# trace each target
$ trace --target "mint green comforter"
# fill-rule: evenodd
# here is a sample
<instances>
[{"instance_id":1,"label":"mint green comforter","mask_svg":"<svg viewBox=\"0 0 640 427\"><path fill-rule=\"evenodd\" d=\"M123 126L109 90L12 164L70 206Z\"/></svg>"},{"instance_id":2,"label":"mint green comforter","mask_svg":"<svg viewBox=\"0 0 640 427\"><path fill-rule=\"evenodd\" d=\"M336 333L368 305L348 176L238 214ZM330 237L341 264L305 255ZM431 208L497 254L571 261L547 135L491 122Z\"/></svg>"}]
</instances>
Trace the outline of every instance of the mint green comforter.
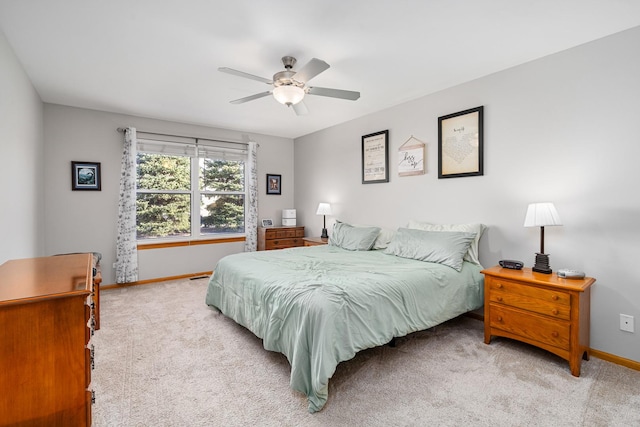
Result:
<instances>
[{"instance_id":1,"label":"mint green comforter","mask_svg":"<svg viewBox=\"0 0 640 427\"><path fill-rule=\"evenodd\" d=\"M417 261L384 254L380 251L347 251L334 246L315 246L272 251L233 254L220 260L209 282L206 302L262 338L264 349L284 353L291 366L290 386L308 396L309 412L319 411L328 399L328 383L339 362L353 358L358 351L387 343L393 338L426 329L481 306L483 302L483 278L479 266L465 262L461 272L439 264Z\"/></svg>"}]
</instances>

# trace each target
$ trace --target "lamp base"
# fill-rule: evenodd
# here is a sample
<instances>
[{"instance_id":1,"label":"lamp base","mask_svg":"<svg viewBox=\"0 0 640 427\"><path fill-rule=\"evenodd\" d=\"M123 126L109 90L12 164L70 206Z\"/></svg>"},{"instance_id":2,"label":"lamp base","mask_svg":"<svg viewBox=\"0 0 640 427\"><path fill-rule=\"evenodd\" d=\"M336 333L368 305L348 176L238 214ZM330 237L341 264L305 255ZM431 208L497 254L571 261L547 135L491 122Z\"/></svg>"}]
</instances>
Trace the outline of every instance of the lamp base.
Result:
<instances>
[{"instance_id":1,"label":"lamp base","mask_svg":"<svg viewBox=\"0 0 640 427\"><path fill-rule=\"evenodd\" d=\"M328 234L327 228L323 228L322 231L321 238L327 238L329 237Z\"/></svg>"},{"instance_id":2,"label":"lamp base","mask_svg":"<svg viewBox=\"0 0 640 427\"><path fill-rule=\"evenodd\" d=\"M532 268L533 271L545 274L551 274L552 270L549 265L549 255L541 253L536 253L535 264Z\"/></svg>"}]
</instances>

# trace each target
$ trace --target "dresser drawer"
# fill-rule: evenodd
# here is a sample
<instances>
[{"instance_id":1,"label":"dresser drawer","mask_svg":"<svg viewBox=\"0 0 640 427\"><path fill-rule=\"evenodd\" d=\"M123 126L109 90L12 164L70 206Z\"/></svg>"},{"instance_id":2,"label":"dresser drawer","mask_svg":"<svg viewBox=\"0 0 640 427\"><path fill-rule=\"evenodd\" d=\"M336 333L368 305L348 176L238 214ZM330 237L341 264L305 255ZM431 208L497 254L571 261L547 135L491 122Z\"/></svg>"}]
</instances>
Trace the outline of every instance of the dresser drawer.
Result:
<instances>
[{"instance_id":1,"label":"dresser drawer","mask_svg":"<svg viewBox=\"0 0 640 427\"><path fill-rule=\"evenodd\" d=\"M277 239L269 240L265 241L265 250L271 250L288 248L293 247L303 246L303 238L283 238L281 239Z\"/></svg>"},{"instance_id":2,"label":"dresser drawer","mask_svg":"<svg viewBox=\"0 0 640 427\"><path fill-rule=\"evenodd\" d=\"M286 228L284 229L269 229L265 231L265 240L278 239L300 237L304 237L304 229L292 228Z\"/></svg>"},{"instance_id":3,"label":"dresser drawer","mask_svg":"<svg viewBox=\"0 0 640 427\"><path fill-rule=\"evenodd\" d=\"M496 304L491 304L490 311L490 326L525 338L566 350L570 350L570 323L562 320L557 320L535 315L506 307Z\"/></svg>"},{"instance_id":4,"label":"dresser drawer","mask_svg":"<svg viewBox=\"0 0 640 427\"><path fill-rule=\"evenodd\" d=\"M548 289L543 289L528 285L501 279L491 279L489 284L490 298L491 302L497 303L519 308L552 317L562 319L569 320L571 312L570 307L571 298L570 294L560 291Z\"/></svg>"}]
</instances>

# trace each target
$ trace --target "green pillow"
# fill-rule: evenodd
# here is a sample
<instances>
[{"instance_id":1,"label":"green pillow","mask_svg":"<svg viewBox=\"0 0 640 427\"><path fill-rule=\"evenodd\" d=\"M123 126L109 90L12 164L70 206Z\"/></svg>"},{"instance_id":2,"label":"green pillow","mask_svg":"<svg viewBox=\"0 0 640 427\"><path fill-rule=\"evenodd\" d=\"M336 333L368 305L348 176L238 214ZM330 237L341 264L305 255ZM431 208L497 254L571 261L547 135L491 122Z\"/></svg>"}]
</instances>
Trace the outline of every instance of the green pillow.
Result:
<instances>
[{"instance_id":1,"label":"green pillow","mask_svg":"<svg viewBox=\"0 0 640 427\"><path fill-rule=\"evenodd\" d=\"M464 260L471 262L479 266L481 266L479 259L479 249L478 247L480 238L487 227L483 224L479 223L461 224L433 224L411 220L407 226L410 229L416 229L428 231L437 231L466 232L477 233L467 252L464 257Z\"/></svg>"},{"instance_id":2,"label":"green pillow","mask_svg":"<svg viewBox=\"0 0 640 427\"><path fill-rule=\"evenodd\" d=\"M431 231L426 231L414 229L399 228L397 232L387 248L384 252L391 255L428 262L438 263L451 267L457 271L461 271L465 255L474 239L477 233L465 232Z\"/></svg>"},{"instance_id":3,"label":"green pillow","mask_svg":"<svg viewBox=\"0 0 640 427\"><path fill-rule=\"evenodd\" d=\"M333 232L330 237L329 241L329 245L337 246L349 250L366 251L372 248L380 231L380 227L357 227L344 223L339 222L334 224Z\"/></svg>"}]
</instances>

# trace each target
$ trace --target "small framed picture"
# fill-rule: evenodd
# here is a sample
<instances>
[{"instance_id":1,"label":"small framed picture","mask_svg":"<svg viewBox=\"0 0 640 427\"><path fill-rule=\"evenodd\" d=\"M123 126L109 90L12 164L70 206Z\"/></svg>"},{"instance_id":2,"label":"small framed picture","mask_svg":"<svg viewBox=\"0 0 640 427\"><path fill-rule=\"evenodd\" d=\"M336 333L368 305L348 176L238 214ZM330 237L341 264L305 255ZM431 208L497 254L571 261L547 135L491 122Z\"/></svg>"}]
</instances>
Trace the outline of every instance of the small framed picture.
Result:
<instances>
[{"instance_id":1,"label":"small framed picture","mask_svg":"<svg viewBox=\"0 0 640 427\"><path fill-rule=\"evenodd\" d=\"M266 174L266 195L281 195L281 175L271 174Z\"/></svg>"},{"instance_id":2,"label":"small framed picture","mask_svg":"<svg viewBox=\"0 0 640 427\"><path fill-rule=\"evenodd\" d=\"M101 179L100 168L101 164L97 162L91 162L71 161L72 177L72 191L81 190L86 190L101 191Z\"/></svg>"},{"instance_id":3,"label":"small framed picture","mask_svg":"<svg viewBox=\"0 0 640 427\"><path fill-rule=\"evenodd\" d=\"M273 222L272 219L262 219L262 227L271 227L273 226Z\"/></svg>"}]
</instances>

